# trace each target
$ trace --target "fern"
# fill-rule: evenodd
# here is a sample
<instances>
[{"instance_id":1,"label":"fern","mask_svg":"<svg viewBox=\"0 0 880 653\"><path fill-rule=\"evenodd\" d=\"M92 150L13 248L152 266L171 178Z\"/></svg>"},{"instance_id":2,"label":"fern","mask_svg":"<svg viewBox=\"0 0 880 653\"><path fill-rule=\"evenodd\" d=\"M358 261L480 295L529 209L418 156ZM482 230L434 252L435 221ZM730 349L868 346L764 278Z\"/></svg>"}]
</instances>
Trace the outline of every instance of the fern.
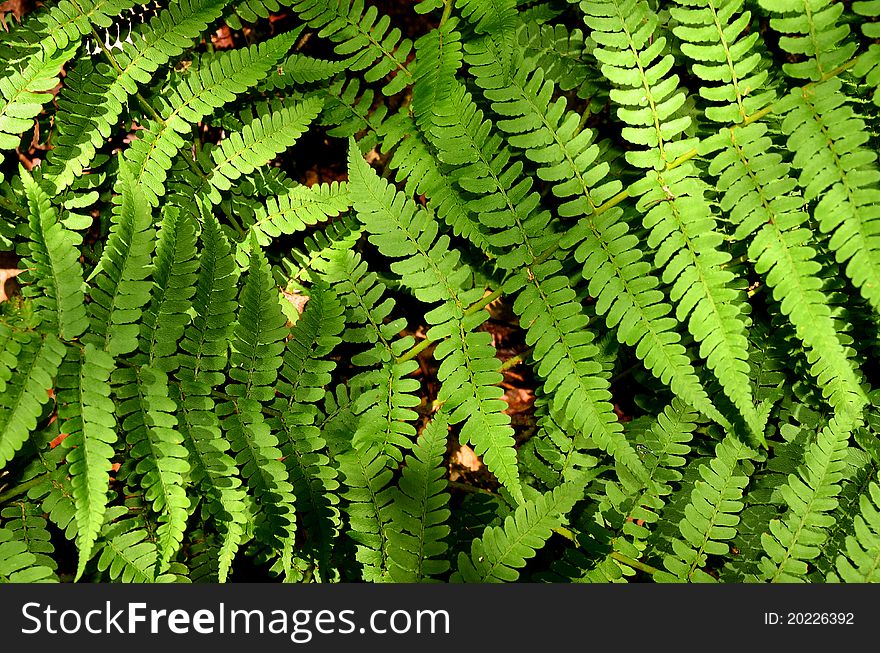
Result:
<instances>
[{"instance_id":1,"label":"fern","mask_svg":"<svg viewBox=\"0 0 880 653\"><path fill-rule=\"evenodd\" d=\"M61 136L57 145L48 158L48 179L57 193L69 186L91 161L96 151L119 116L128 97L136 93L139 86L149 82L153 73L171 59L181 54L195 36L220 15L226 0L177 0L144 27L142 37L124 45L122 52L115 55L107 54L112 67L77 66L77 72L85 73L72 80L67 88L72 90L64 99L59 128ZM93 99L84 101L82 92L89 93Z\"/></svg>"},{"instance_id":2,"label":"fern","mask_svg":"<svg viewBox=\"0 0 880 653\"><path fill-rule=\"evenodd\" d=\"M829 581L840 580L847 582L875 582L880 556L880 523L877 508L880 503L880 488L875 481L872 481L864 494L859 497L860 512L854 523L855 534L847 537L845 550L837 557L836 567L837 573L829 572Z\"/></svg>"},{"instance_id":3,"label":"fern","mask_svg":"<svg viewBox=\"0 0 880 653\"><path fill-rule=\"evenodd\" d=\"M90 293L92 302L89 306L93 328L90 336L94 344L115 355L128 353L136 349L139 329L137 322L142 314L142 308L149 300L150 282L146 280L150 273L149 261L154 245L155 232L152 228L152 217L139 186L135 185L124 163L120 170L121 193L115 206L113 228L97 268L93 273L95 277Z\"/></svg>"},{"instance_id":4,"label":"fern","mask_svg":"<svg viewBox=\"0 0 880 653\"><path fill-rule=\"evenodd\" d=\"M448 547L444 541L450 530L444 523L450 513L444 506L448 502L441 464L445 452L447 423L443 416L436 416L422 432L414 450L414 454L408 458L397 488L392 493L392 504L396 513L391 519L401 526L401 530L389 533L388 567L390 578L396 582L418 582L443 573L449 568L449 562L440 558Z\"/></svg>"},{"instance_id":5,"label":"fern","mask_svg":"<svg viewBox=\"0 0 880 653\"><path fill-rule=\"evenodd\" d=\"M322 103L314 97L302 102L276 108L269 104L259 105L251 119L247 121L241 131L232 134L211 152L210 162L205 161L206 193L213 202L219 201L219 191L228 190L234 180L253 171L293 144L319 112Z\"/></svg>"},{"instance_id":6,"label":"fern","mask_svg":"<svg viewBox=\"0 0 880 653\"><path fill-rule=\"evenodd\" d=\"M765 533L762 537L763 546L768 556L761 559L761 569L765 578L772 582L795 582L803 579L808 569L808 562L818 556L825 538L825 531L833 522L826 513L836 508L843 466L843 458L853 423L851 418L835 417L807 449L804 466L797 475L790 475L787 486L782 490L788 509L784 520L775 520L770 523L770 533Z\"/></svg>"},{"instance_id":7,"label":"fern","mask_svg":"<svg viewBox=\"0 0 880 653\"><path fill-rule=\"evenodd\" d=\"M113 402L110 398L109 378L113 368L113 361L111 355L88 343L82 351L69 349L69 357L63 362L58 374L58 414L63 423L64 432L69 434L64 443L67 452L67 465L75 508L79 561L76 576L81 576L90 557L103 522L108 503L110 461L114 454L113 446L117 439Z\"/></svg>"},{"instance_id":8,"label":"fern","mask_svg":"<svg viewBox=\"0 0 880 653\"><path fill-rule=\"evenodd\" d=\"M0 408L0 464L6 465L27 440L29 433L35 429L44 404L49 400L49 392L53 386L52 382L65 355L65 347L55 336L48 334L44 337L34 333L25 332L11 335L19 348L15 367L16 371L4 393Z\"/></svg>"},{"instance_id":9,"label":"fern","mask_svg":"<svg viewBox=\"0 0 880 653\"><path fill-rule=\"evenodd\" d=\"M751 471L748 467L748 459L755 454L734 437L728 436L715 447L715 457L699 468L700 480L695 481L689 502L684 508L684 517L679 523L681 538L671 542L672 554L665 557L664 564L671 574L663 577L688 582L713 582L713 578L703 570L709 555L728 555L730 546L725 542L735 535L740 513L744 506L741 500Z\"/></svg>"},{"instance_id":10,"label":"fern","mask_svg":"<svg viewBox=\"0 0 880 653\"><path fill-rule=\"evenodd\" d=\"M147 122L145 133L126 152L126 158L133 169L136 182L143 185L145 195L153 205L157 205L159 196L164 195L164 181L173 159L184 144L184 138L196 123L254 85L267 74L291 46L291 35L282 35L271 41L241 50L233 50L202 60L201 66L189 70L173 88L159 113L162 120Z\"/></svg>"},{"instance_id":11,"label":"fern","mask_svg":"<svg viewBox=\"0 0 880 653\"><path fill-rule=\"evenodd\" d=\"M363 0L295 0L290 6L310 27L318 29L320 35L336 43L335 53L346 57L345 68L351 71L362 71L366 82L375 82L394 72L394 78L383 87L383 94L394 95L411 81L412 74L404 64L412 46L410 39L402 38L399 28L390 28L390 19L386 16L379 16L375 7L370 6L365 9Z\"/></svg>"},{"instance_id":12,"label":"fern","mask_svg":"<svg viewBox=\"0 0 880 653\"><path fill-rule=\"evenodd\" d=\"M177 0L140 6L129 0L49 0L8 25L0 46L0 281L0 581L215 582L268 579L289 582L856 582L877 580L880 430L876 381L880 169L877 162L880 3L872 1L425 0L391 5L370 0Z\"/></svg>"},{"instance_id":13,"label":"fern","mask_svg":"<svg viewBox=\"0 0 880 653\"><path fill-rule=\"evenodd\" d=\"M256 535L269 546L280 547L293 536L295 520L293 491L278 448L278 439L272 432L261 411L261 404L269 402L274 394L272 387L282 360L283 339L287 329L269 274L268 265L260 250L255 245L250 258L247 280L240 296L241 308L235 326L230 359L232 381L226 387L229 400L216 408L224 418L223 423L243 477L265 506L256 523Z\"/></svg>"},{"instance_id":14,"label":"fern","mask_svg":"<svg viewBox=\"0 0 880 653\"><path fill-rule=\"evenodd\" d=\"M402 275L420 300L432 303L443 301L442 305L428 314L435 334L439 331L450 337L434 354L443 361L437 375L444 384L439 399L447 403L451 422L466 421L461 433L464 439L474 443L477 455L483 455L490 470L518 497L521 493L508 417L501 412L500 392L493 388L501 376L488 365L492 349L483 334L468 332L485 318L466 312L466 308L478 298L479 289L463 292L459 290L463 281L461 268L456 269L457 255L445 249L449 238L443 236L436 240L437 226L430 215L418 211L391 187L380 181L352 145L349 156L351 171L351 190L354 206L380 251L387 256L405 259L392 264L392 270Z\"/></svg>"},{"instance_id":15,"label":"fern","mask_svg":"<svg viewBox=\"0 0 880 653\"><path fill-rule=\"evenodd\" d=\"M69 47L56 49L49 47L30 58L27 67L20 71L13 70L0 79L0 146L0 150L16 149L20 142L20 135L32 126L32 119L40 113L42 106L52 98L52 94L46 93L58 84L58 75L63 64L73 56L76 47Z\"/></svg>"},{"instance_id":16,"label":"fern","mask_svg":"<svg viewBox=\"0 0 880 653\"><path fill-rule=\"evenodd\" d=\"M481 538L473 541L469 557L464 553L459 554L457 571L452 580L467 582L494 582L515 580L519 575L518 569L524 567L527 559L533 557L538 549L543 546L555 528L560 526L565 516L571 509L577 497L576 491L569 485L561 485L545 495L541 495L519 506L514 513L505 519L503 526L489 526Z\"/></svg>"}]
</instances>

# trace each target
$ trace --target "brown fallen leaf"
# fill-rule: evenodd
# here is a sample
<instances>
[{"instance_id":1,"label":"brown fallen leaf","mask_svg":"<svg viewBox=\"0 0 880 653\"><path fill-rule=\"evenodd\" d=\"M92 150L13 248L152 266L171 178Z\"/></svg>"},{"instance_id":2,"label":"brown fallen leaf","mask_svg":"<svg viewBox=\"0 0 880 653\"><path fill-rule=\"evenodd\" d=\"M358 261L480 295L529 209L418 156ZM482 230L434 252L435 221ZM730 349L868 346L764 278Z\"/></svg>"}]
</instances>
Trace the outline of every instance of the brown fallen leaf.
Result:
<instances>
[{"instance_id":1,"label":"brown fallen leaf","mask_svg":"<svg viewBox=\"0 0 880 653\"><path fill-rule=\"evenodd\" d=\"M1 303L9 299L5 291L5 285L8 280L16 277L25 270L18 269L0 268L0 303Z\"/></svg>"},{"instance_id":2,"label":"brown fallen leaf","mask_svg":"<svg viewBox=\"0 0 880 653\"><path fill-rule=\"evenodd\" d=\"M309 299L308 295L303 295L294 291L293 292L282 288L281 293L286 300L295 308L298 314L302 314Z\"/></svg>"}]
</instances>

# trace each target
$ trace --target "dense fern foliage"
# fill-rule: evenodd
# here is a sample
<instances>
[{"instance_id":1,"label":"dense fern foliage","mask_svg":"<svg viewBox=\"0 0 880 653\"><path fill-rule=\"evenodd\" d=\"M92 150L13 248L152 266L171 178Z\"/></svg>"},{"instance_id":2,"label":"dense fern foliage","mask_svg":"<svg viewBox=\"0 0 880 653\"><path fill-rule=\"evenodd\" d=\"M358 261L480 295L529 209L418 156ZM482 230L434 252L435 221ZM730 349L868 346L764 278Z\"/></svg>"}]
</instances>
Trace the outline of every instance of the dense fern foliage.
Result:
<instances>
[{"instance_id":1,"label":"dense fern foliage","mask_svg":"<svg viewBox=\"0 0 880 653\"><path fill-rule=\"evenodd\" d=\"M65 0L48 2L0 32L0 252L14 280L0 295L0 581L218 582L269 578L293 582L628 582L860 582L880 580L880 161L880 2L829 0L433 0L393 3L365 0L174 0L142 7L132 0ZM463 473L452 461L470 452L476 463Z\"/></svg>"}]
</instances>

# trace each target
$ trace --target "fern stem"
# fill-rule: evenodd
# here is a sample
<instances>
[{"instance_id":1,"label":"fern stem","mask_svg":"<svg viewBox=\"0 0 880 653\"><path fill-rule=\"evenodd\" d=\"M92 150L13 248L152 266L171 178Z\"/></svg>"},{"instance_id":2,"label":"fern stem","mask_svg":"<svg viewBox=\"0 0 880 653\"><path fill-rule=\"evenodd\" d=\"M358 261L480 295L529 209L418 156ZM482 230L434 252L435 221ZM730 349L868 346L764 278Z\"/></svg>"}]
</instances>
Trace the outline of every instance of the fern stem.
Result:
<instances>
[{"instance_id":1,"label":"fern stem","mask_svg":"<svg viewBox=\"0 0 880 653\"><path fill-rule=\"evenodd\" d=\"M613 551L608 555L613 559L634 569L652 575L658 572L658 569L634 559L628 557L616 551Z\"/></svg>"},{"instance_id":2,"label":"fern stem","mask_svg":"<svg viewBox=\"0 0 880 653\"><path fill-rule=\"evenodd\" d=\"M470 315L484 308L489 304L503 295L503 291L500 288L487 295L464 310L464 316ZM414 358L432 344L436 341L426 338L420 342L395 360L399 363L408 361Z\"/></svg>"},{"instance_id":3,"label":"fern stem","mask_svg":"<svg viewBox=\"0 0 880 653\"><path fill-rule=\"evenodd\" d=\"M453 481L447 481L447 486L451 489L462 491L467 493L480 494L496 497L500 497L500 495L487 489L481 488L464 483Z\"/></svg>"},{"instance_id":4,"label":"fern stem","mask_svg":"<svg viewBox=\"0 0 880 653\"><path fill-rule=\"evenodd\" d=\"M608 557L639 571L652 575L661 571L656 568L634 559L616 551L613 551L608 554ZM564 527L554 529L554 532L569 540L576 545L579 545L576 535L569 529Z\"/></svg>"},{"instance_id":5,"label":"fern stem","mask_svg":"<svg viewBox=\"0 0 880 653\"><path fill-rule=\"evenodd\" d=\"M503 362L498 371L503 371L510 368L515 366L523 362L531 352L532 352L533 348L529 348L529 349L518 355L512 357Z\"/></svg>"},{"instance_id":6,"label":"fern stem","mask_svg":"<svg viewBox=\"0 0 880 653\"><path fill-rule=\"evenodd\" d=\"M425 338L397 359L397 363L400 363L408 361L414 358L432 344L434 341L429 338Z\"/></svg>"},{"instance_id":7,"label":"fern stem","mask_svg":"<svg viewBox=\"0 0 880 653\"><path fill-rule=\"evenodd\" d=\"M464 312L464 316L470 315L484 308L494 301L502 296L503 292L501 288L499 288L494 291L469 307Z\"/></svg>"},{"instance_id":8,"label":"fern stem","mask_svg":"<svg viewBox=\"0 0 880 653\"><path fill-rule=\"evenodd\" d=\"M449 19L451 15L453 0L444 0L444 9L439 23L439 27L442 28Z\"/></svg>"},{"instance_id":9,"label":"fern stem","mask_svg":"<svg viewBox=\"0 0 880 653\"><path fill-rule=\"evenodd\" d=\"M50 476L50 472L45 473L37 476L30 480L20 484L1 494L0 495L0 504L5 503L12 499L25 493L32 488L37 486L46 480Z\"/></svg>"}]
</instances>

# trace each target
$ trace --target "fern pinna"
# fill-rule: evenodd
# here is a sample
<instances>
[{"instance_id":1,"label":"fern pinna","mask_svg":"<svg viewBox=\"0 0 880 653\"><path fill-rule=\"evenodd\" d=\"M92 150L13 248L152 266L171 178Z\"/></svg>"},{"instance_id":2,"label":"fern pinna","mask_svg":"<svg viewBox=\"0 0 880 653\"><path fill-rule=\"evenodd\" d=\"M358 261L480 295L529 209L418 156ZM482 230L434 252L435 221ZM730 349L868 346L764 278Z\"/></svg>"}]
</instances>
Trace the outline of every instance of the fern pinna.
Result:
<instances>
[{"instance_id":1,"label":"fern pinna","mask_svg":"<svg viewBox=\"0 0 880 653\"><path fill-rule=\"evenodd\" d=\"M219 582L270 578L293 582L628 582L859 582L880 580L880 398L876 364L880 300L880 4L872 1L704 0L425 0L411 4L378 0L173 0L142 6L133 0L54 0L5 25L0 45L0 279L16 277L0 291L0 579L7 581Z\"/></svg>"}]
</instances>

